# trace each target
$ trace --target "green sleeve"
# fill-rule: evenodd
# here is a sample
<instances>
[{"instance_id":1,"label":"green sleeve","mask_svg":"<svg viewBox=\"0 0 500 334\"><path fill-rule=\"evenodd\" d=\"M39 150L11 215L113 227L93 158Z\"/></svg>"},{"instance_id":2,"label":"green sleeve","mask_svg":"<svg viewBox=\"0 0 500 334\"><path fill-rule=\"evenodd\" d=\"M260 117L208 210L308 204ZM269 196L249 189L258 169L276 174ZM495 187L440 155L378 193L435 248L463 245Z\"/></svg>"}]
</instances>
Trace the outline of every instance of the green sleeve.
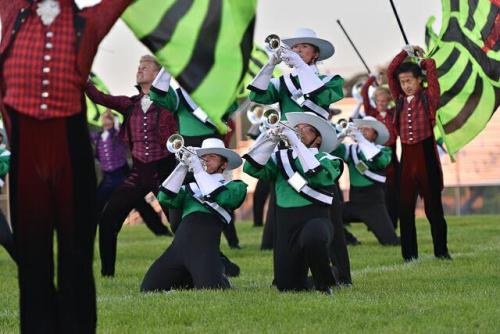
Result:
<instances>
[{"instance_id":1,"label":"green sleeve","mask_svg":"<svg viewBox=\"0 0 500 334\"><path fill-rule=\"evenodd\" d=\"M171 192L167 192L162 190L160 190L158 196L158 200L162 206L165 206L171 208L176 208L178 209L183 207L184 200L187 194L187 191L183 188L181 188L179 192L180 193L175 194Z\"/></svg>"},{"instance_id":2,"label":"green sleeve","mask_svg":"<svg viewBox=\"0 0 500 334\"><path fill-rule=\"evenodd\" d=\"M249 95L249 99L254 102L267 105L273 104L279 102L279 91L275 88L274 84L270 82L266 91L259 91L257 92L252 90Z\"/></svg>"},{"instance_id":3,"label":"green sleeve","mask_svg":"<svg viewBox=\"0 0 500 334\"><path fill-rule=\"evenodd\" d=\"M150 99L156 104L168 110L173 110L171 111L177 110L178 102L179 102L176 94L172 87L169 87L169 89L167 93L158 93L160 92L154 90L150 90L149 95Z\"/></svg>"},{"instance_id":4,"label":"green sleeve","mask_svg":"<svg viewBox=\"0 0 500 334\"><path fill-rule=\"evenodd\" d=\"M343 160L347 163L349 161L349 157L351 157L346 153L348 153L347 148L348 150L348 146L345 144L340 144L335 150L331 152L331 155L335 156Z\"/></svg>"},{"instance_id":5,"label":"green sleeve","mask_svg":"<svg viewBox=\"0 0 500 334\"><path fill-rule=\"evenodd\" d=\"M343 88L344 83L344 79L337 75L325 84L323 89L316 93L311 94L311 100L317 104L325 106L340 100L344 97Z\"/></svg>"},{"instance_id":6,"label":"green sleeve","mask_svg":"<svg viewBox=\"0 0 500 334\"><path fill-rule=\"evenodd\" d=\"M243 167L243 171L249 175L258 179L264 180L268 180L272 181L276 180L278 174L278 170L276 165L272 160L272 158L270 158L266 165L261 168L256 167L247 161L246 160Z\"/></svg>"},{"instance_id":7,"label":"green sleeve","mask_svg":"<svg viewBox=\"0 0 500 334\"><path fill-rule=\"evenodd\" d=\"M318 172L311 176L307 177L307 180L310 185L320 187L329 186L333 185L340 175L341 173L340 164L341 166L342 161L338 159L335 159L329 155L325 154L318 154L317 157L320 163L323 168Z\"/></svg>"},{"instance_id":8,"label":"green sleeve","mask_svg":"<svg viewBox=\"0 0 500 334\"><path fill-rule=\"evenodd\" d=\"M374 171L383 169L388 166L390 162L392 157L392 151L390 147L383 147L379 153L379 154L374 157L371 161L367 161L362 153L359 154L359 158L364 162L365 162L369 169Z\"/></svg>"},{"instance_id":9,"label":"green sleeve","mask_svg":"<svg viewBox=\"0 0 500 334\"><path fill-rule=\"evenodd\" d=\"M10 154L6 155L2 153L2 154L0 157L0 177L1 177L5 176L8 172L9 170L10 158Z\"/></svg>"},{"instance_id":10,"label":"green sleeve","mask_svg":"<svg viewBox=\"0 0 500 334\"><path fill-rule=\"evenodd\" d=\"M232 181L226 184L226 189L216 195L214 199L216 203L224 208L231 209L237 209L242 204L245 199L247 192L247 184L241 181Z\"/></svg>"}]
</instances>

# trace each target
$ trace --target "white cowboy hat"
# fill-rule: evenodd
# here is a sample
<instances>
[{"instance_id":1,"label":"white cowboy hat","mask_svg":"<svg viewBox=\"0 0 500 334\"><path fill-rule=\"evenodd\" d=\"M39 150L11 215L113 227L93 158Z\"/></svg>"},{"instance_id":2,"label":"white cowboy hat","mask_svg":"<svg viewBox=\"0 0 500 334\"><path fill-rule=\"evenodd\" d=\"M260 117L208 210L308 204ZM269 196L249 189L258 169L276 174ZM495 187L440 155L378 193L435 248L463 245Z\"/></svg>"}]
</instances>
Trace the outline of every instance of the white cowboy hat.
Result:
<instances>
[{"instance_id":1,"label":"white cowboy hat","mask_svg":"<svg viewBox=\"0 0 500 334\"><path fill-rule=\"evenodd\" d=\"M308 124L312 126L320 133L321 137L321 144L319 148L318 147L319 151L327 152L328 153L332 151L337 148L338 144L336 131L329 121L311 112L290 112L286 113L287 121L287 126L294 127L299 124L303 123Z\"/></svg>"},{"instance_id":2,"label":"white cowboy hat","mask_svg":"<svg viewBox=\"0 0 500 334\"><path fill-rule=\"evenodd\" d=\"M335 53L335 49L333 45L329 41L316 37L316 33L311 29L305 28L301 28L295 31L294 37L286 38L282 39L282 42L289 46L291 49L295 44L305 43L310 44L316 46L319 50L319 54L318 61L326 59L330 57Z\"/></svg>"},{"instance_id":3,"label":"white cowboy hat","mask_svg":"<svg viewBox=\"0 0 500 334\"><path fill-rule=\"evenodd\" d=\"M359 128L362 127L369 127L375 130L378 133L375 143L381 145L385 144L389 138L389 133L387 127L381 122L375 119L375 118L371 116L367 116L362 119L354 119L353 122L355 126Z\"/></svg>"},{"instance_id":4,"label":"white cowboy hat","mask_svg":"<svg viewBox=\"0 0 500 334\"><path fill-rule=\"evenodd\" d=\"M196 148L196 152L199 157L208 154L216 154L221 156L227 159L228 164L227 165L226 170L231 170L239 167L242 163L242 158L235 152L229 149L225 148L224 142L217 138L208 138L203 140L201 148Z\"/></svg>"}]
</instances>

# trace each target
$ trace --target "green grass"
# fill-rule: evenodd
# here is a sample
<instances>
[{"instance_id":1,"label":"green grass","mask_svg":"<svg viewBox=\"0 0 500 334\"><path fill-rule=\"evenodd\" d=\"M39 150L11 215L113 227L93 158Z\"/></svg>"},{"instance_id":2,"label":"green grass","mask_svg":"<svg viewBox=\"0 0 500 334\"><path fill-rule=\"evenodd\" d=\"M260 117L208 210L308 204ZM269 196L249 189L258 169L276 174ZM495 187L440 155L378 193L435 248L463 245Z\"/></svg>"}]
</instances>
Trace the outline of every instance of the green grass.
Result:
<instances>
[{"instance_id":1,"label":"green grass","mask_svg":"<svg viewBox=\"0 0 500 334\"><path fill-rule=\"evenodd\" d=\"M500 333L500 216L471 216L461 218L449 217L449 246L454 262L433 259L429 225L422 220L418 221L420 261L403 265L399 247L383 247L378 245L372 235L360 224L350 228L364 244L349 249L354 283L352 287L334 291L334 295L330 297L315 293L280 293L269 287L272 279L271 252L260 252L259 247L262 228L254 228L247 222L238 222L238 231L244 249L239 251L228 250L223 240L223 251L242 267L242 277L231 280L236 289L228 291L178 291L156 294L139 294L138 289L144 273L155 258L164 250L171 239L155 237L142 226L125 227L120 235L116 279L104 279L99 276L99 265L96 257L95 268L98 297L98 333L178 333L185 332L208 333L345 333L349 332L418 333ZM18 331L18 295L15 267L9 260L5 251L0 250L0 333L13 333Z\"/></svg>"}]
</instances>

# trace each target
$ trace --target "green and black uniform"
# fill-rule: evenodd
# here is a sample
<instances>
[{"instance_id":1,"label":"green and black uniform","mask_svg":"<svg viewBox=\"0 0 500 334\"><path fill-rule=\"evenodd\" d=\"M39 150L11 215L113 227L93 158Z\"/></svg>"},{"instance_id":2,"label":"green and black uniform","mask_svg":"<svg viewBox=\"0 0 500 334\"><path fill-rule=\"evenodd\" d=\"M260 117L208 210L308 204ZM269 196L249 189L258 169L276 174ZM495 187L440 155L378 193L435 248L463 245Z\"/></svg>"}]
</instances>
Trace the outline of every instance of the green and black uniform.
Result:
<instances>
[{"instance_id":1,"label":"green and black uniform","mask_svg":"<svg viewBox=\"0 0 500 334\"><path fill-rule=\"evenodd\" d=\"M367 160L359 148L358 144L341 144L332 154L343 159L347 163L349 172L350 182L349 201L344 203L342 211L343 215L343 219L345 223L356 222L363 222L374 234L380 243L384 245L399 245L399 239L396 234L385 204L385 195L384 190L385 178L384 173L386 166L390 163L392 152L391 148L379 145L380 151L372 160Z\"/></svg>"},{"instance_id":2,"label":"green and black uniform","mask_svg":"<svg viewBox=\"0 0 500 334\"><path fill-rule=\"evenodd\" d=\"M332 225L329 218L329 208L332 202L331 190L335 182L340 175L341 161L325 153L315 151L315 158L319 161L321 166L314 173L309 175L305 174L298 158L294 156L293 149L282 149L274 153L265 166L261 166L249 156L245 156L246 161L243 168L244 172L256 178L274 182L277 206L276 211L276 240L274 250L274 274L276 285L279 290L307 290L307 273L310 268L316 288L321 291L335 284L330 265L329 250L332 234ZM287 166L300 175L315 192L303 193L304 186L299 193L289 184L284 161L291 163ZM310 194L319 194L323 197L315 197Z\"/></svg>"},{"instance_id":3,"label":"green and black uniform","mask_svg":"<svg viewBox=\"0 0 500 334\"><path fill-rule=\"evenodd\" d=\"M170 290L176 288L230 288L230 283L224 275L224 269L219 250L220 244L220 237L225 221L209 207L196 199L191 187L193 183L182 186L177 194L161 187L158 198L159 202L166 207L182 209L182 222L177 230L173 242L168 248L151 266L145 276L141 286L141 291L147 291ZM246 195L247 185L241 181L234 181L224 182L222 174L218 174L223 186L215 190L206 200L216 204L230 214L242 204Z\"/></svg>"},{"instance_id":4,"label":"green and black uniform","mask_svg":"<svg viewBox=\"0 0 500 334\"><path fill-rule=\"evenodd\" d=\"M2 212L0 210L0 243L7 251L14 261L16 260L14 249L14 243L12 235L6 219ZM0 182L1 184L0 189L5 184L3 180L9 170L10 160L10 152L4 148L0 148Z\"/></svg>"}]
</instances>

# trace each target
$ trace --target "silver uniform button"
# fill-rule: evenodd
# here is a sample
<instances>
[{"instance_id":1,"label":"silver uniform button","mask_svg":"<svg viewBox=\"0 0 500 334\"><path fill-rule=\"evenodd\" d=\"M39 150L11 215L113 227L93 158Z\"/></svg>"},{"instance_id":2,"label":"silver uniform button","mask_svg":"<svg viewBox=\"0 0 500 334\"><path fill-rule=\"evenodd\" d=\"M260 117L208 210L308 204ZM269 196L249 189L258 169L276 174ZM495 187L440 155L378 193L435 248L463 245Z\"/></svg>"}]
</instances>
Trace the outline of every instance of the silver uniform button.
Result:
<instances>
[{"instance_id":1,"label":"silver uniform button","mask_svg":"<svg viewBox=\"0 0 500 334\"><path fill-rule=\"evenodd\" d=\"M44 56L44 60L46 61L50 61L51 60L51 56L47 54L47 55Z\"/></svg>"},{"instance_id":2,"label":"silver uniform button","mask_svg":"<svg viewBox=\"0 0 500 334\"><path fill-rule=\"evenodd\" d=\"M40 107L42 110L46 110L48 108L47 104L41 104Z\"/></svg>"},{"instance_id":3,"label":"silver uniform button","mask_svg":"<svg viewBox=\"0 0 500 334\"><path fill-rule=\"evenodd\" d=\"M410 124L409 129L412 129L412 126Z\"/></svg>"},{"instance_id":4,"label":"silver uniform button","mask_svg":"<svg viewBox=\"0 0 500 334\"><path fill-rule=\"evenodd\" d=\"M51 38L54 36L54 33L50 31L46 33L46 37Z\"/></svg>"},{"instance_id":5,"label":"silver uniform button","mask_svg":"<svg viewBox=\"0 0 500 334\"><path fill-rule=\"evenodd\" d=\"M49 42L47 43L45 44L47 45L45 45L47 49L52 49L53 48L53 44Z\"/></svg>"},{"instance_id":6,"label":"silver uniform button","mask_svg":"<svg viewBox=\"0 0 500 334\"><path fill-rule=\"evenodd\" d=\"M42 79L42 85L46 86L49 85L50 81L48 79L44 79L43 81Z\"/></svg>"},{"instance_id":7,"label":"silver uniform button","mask_svg":"<svg viewBox=\"0 0 500 334\"><path fill-rule=\"evenodd\" d=\"M149 155L149 152L146 152L145 155Z\"/></svg>"},{"instance_id":8,"label":"silver uniform button","mask_svg":"<svg viewBox=\"0 0 500 334\"><path fill-rule=\"evenodd\" d=\"M411 119L407 121L410 123L413 121Z\"/></svg>"},{"instance_id":9,"label":"silver uniform button","mask_svg":"<svg viewBox=\"0 0 500 334\"><path fill-rule=\"evenodd\" d=\"M143 138L147 139L149 137L147 135Z\"/></svg>"},{"instance_id":10,"label":"silver uniform button","mask_svg":"<svg viewBox=\"0 0 500 334\"><path fill-rule=\"evenodd\" d=\"M43 73L49 73L50 72L50 68L49 67L45 67L42 69Z\"/></svg>"},{"instance_id":11,"label":"silver uniform button","mask_svg":"<svg viewBox=\"0 0 500 334\"><path fill-rule=\"evenodd\" d=\"M42 92L41 97L44 98L48 98L49 97L49 93L47 92Z\"/></svg>"}]
</instances>

